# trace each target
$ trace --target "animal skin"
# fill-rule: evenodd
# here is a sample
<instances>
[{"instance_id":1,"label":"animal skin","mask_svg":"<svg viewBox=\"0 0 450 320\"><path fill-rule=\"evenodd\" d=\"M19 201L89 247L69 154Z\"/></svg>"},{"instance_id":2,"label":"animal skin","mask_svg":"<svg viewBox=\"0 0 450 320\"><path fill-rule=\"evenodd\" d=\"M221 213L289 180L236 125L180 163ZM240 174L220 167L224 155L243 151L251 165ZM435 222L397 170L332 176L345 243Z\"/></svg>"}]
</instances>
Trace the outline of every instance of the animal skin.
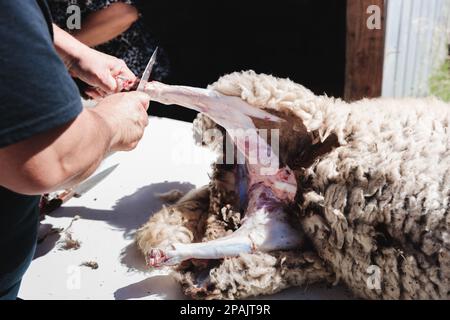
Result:
<instances>
[{"instance_id":1,"label":"animal skin","mask_svg":"<svg viewBox=\"0 0 450 320\"><path fill-rule=\"evenodd\" d=\"M274 293L288 287L320 282L343 283L358 297L373 299L448 299L450 267L450 105L433 98L419 99L365 99L351 104L325 96L315 96L311 91L291 81L249 71L225 76L206 90L150 83L147 91L154 100L196 108L210 117L201 114L194 124L195 130L202 143L217 151L219 161L234 145L227 143L237 137L232 128L279 129L279 150L270 154L279 161L279 169L271 175L260 175L261 164L251 164L248 144L236 142L238 148L245 156L246 163L213 164L213 174L209 185L186 195L175 204L152 215L147 223L137 232L136 241L151 266L175 265L175 273L186 294L194 298L234 299ZM268 137L257 146L263 150L275 151ZM228 111L220 114L220 108ZM219 131L223 139L217 139Z\"/></svg>"}]
</instances>

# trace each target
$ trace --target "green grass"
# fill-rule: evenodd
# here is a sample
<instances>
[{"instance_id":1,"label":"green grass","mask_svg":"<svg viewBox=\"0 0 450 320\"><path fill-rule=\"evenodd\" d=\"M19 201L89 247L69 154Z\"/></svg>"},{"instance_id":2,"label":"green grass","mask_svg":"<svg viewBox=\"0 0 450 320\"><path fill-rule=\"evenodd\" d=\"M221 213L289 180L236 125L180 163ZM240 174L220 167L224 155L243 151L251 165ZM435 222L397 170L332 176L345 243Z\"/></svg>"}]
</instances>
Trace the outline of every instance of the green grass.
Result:
<instances>
[{"instance_id":1,"label":"green grass","mask_svg":"<svg viewBox=\"0 0 450 320\"><path fill-rule=\"evenodd\" d=\"M450 102L450 60L447 60L432 76L430 80L430 90L431 94L447 102Z\"/></svg>"}]
</instances>

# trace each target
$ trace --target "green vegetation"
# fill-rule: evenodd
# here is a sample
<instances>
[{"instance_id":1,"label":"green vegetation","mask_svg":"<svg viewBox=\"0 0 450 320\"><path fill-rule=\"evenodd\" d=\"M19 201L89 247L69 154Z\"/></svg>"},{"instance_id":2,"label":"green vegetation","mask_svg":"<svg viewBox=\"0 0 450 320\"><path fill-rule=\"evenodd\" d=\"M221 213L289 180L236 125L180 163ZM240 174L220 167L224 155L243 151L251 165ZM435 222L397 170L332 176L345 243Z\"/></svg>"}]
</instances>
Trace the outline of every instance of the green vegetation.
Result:
<instances>
[{"instance_id":1,"label":"green vegetation","mask_svg":"<svg viewBox=\"0 0 450 320\"><path fill-rule=\"evenodd\" d=\"M430 90L431 94L442 99L447 102L450 102L450 59L446 59L448 60L431 76L430 83Z\"/></svg>"}]
</instances>

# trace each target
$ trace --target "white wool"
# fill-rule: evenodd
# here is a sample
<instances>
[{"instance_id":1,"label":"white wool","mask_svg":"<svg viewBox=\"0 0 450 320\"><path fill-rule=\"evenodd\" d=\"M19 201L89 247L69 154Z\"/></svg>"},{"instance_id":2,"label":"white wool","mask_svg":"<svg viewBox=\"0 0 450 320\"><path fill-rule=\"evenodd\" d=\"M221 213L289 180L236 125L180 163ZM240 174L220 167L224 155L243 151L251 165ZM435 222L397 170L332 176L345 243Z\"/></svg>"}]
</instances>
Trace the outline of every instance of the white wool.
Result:
<instances>
[{"instance_id":1,"label":"white wool","mask_svg":"<svg viewBox=\"0 0 450 320\"><path fill-rule=\"evenodd\" d=\"M450 105L433 98L417 99L366 99L351 104L324 96L316 96L309 90L287 79L281 79L249 71L226 75L210 87L226 95L238 96L256 107L280 111L289 110L302 120L314 143L319 144L332 135L337 137L339 146L327 153L321 155L307 168L296 168L299 196L298 211L292 222L299 223L314 247L307 253L302 246L296 250L249 254L225 259L210 269L204 270L195 260L192 267L177 273L185 293L196 298L241 298L256 295L273 293L290 286L306 284L323 280L344 282L355 295L365 298L381 299L450 299ZM235 176L232 166L215 165L210 185L190 198L154 215L138 233L138 243L142 251L171 242L207 241L222 237L237 229L241 216L231 207L223 212L222 208L233 201L236 192ZM380 288L372 288L367 285L370 274L367 270L379 270ZM204 116L194 124L199 129L212 128L216 125ZM208 137L204 137L204 144L214 144Z\"/></svg>"},{"instance_id":2,"label":"white wool","mask_svg":"<svg viewBox=\"0 0 450 320\"><path fill-rule=\"evenodd\" d=\"M450 280L450 249L448 243L448 233L450 219L450 105L434 98L412 99L366 99L350 104L324 96L316 96L302 86L291 81L249 71L224 76L211 87L224 94L239 96L256 107L279 110L288 109L300 118L316 142L322 142L332 134L337 136L340 146L317 159L312 166L304 171L302 181L309 181L304 185L299 185L300 191L304 189L301 221L303 228L314 244L320 256L334 268L338 278L342 278L357 295L369 298L449 298ZM382 273L382 288L378 290L368 290L366 282L367 268L372 265L378 266Z\"/></svg>"},{"instance_id":3,"label":"white wool","mask_svg":"<svg viewBox=\"0 0 450 320\"><path fill-rule=\"evenodd\" d=\"M349 110L346 104L338 100L324 96L320 97L315 96L313 92L300 85L295 83L288 79L279 79L272 76L263 74L259 75L252 71L230 74L221 78L209 87L227 95L238 96L252 105L265 109L271 109L275 110L286 109L290 110L301 118L309 132L317 131L322 142L332 133L336 134L341 144L345 144L343 133L344 124L346 120ZM334 108L336 103L341 104L338 109Z\"/></svg>"}]
</instances>

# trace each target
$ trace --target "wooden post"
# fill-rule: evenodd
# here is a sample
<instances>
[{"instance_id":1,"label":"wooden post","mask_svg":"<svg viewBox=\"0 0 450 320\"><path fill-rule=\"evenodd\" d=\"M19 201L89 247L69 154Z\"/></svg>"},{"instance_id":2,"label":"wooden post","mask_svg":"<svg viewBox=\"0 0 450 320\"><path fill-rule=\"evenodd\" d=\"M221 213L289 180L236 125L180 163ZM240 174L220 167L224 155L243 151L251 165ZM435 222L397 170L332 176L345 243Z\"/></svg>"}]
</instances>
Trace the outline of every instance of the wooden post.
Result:
<instances>
[{"instance_id":1,"label":"wooden post","mask_svg":"<svg viewBox=\"0 0 450 320\"><path fill-rule=\"evenodd\" d=\"M347 20L346 53L346 64L345 87L344 98L348 101L353 101L361 99L365 97L377 97L381 95L383 74L384 49L385 31L385 9L384 0L347 0ZM377 5L381 10L381 29L368 29L367 22L371 14L366 12L371 5Z\"/></svg>"}]
</instances>

